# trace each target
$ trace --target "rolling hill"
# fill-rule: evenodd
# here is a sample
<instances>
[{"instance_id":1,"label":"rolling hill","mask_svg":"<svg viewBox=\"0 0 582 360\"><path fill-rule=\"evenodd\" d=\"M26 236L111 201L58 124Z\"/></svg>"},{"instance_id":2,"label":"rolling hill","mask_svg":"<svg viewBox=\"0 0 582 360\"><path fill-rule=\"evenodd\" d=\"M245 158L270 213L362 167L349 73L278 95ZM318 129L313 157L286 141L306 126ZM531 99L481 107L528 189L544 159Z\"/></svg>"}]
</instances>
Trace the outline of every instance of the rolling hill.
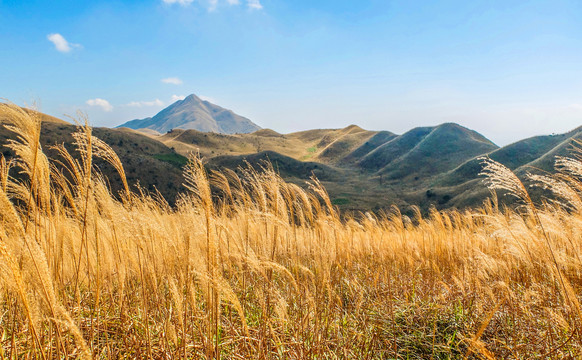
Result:
<instances>
[{"instance_id":1,"label":"rolling hill","mask_svg":"<svg viewBox=\"0 0 582 360\"><path fill-rule=\"evenodd\" d=\"M582 126L564 134L537 136L518 141L493 151L486 154L490 158L505 165L518 175L526 185L530 185L526 178L527 173L538 173L553 172L556 156L571 156L575 147L582 141ZM473 206L489 195L488 190L482 186L482 178L478 175L482 167L480 160L476 157L469 160L452 170L434 179L432 183L433 191L455 194L450 206L461 207ZM537 188L530 188L532 197L539 200L542 196L547 195ZM500 200L508 203L512 200L501 196Z\"/></svg>"},{"instance_id":2,"label":"rolling hill","mask_svg":"<svg viewBox=\"0 0 582 360\"><path fill-rule=\"evenodd\" d=\"M478 155L490 152L498 148L495 144L479 134L456 124L447 123L434 127L415 128L400 136L390 139L363 157L358 163L362 168L387 175L391 178L403 178L411 176L428 176L447 171Z\"/></svg>"},{"instance_id":3,"label":"rolling hill","mask_svg":"<svg viewBox=\"0 0 582 360\"><path fill-rule=\"evenodd\" d=\"M160 133L164 133L173 129L192 129L204 132L211 132L229 134L254 132L261 128L250 120L222 107L215 105L192 94L182 100L177 101L150 118L133 120L118 126L134 129L144 129L153 130Z\"/></svg>"},{"instance_id":4,"label":"rolling hill","mask_svg":"<svg viewBox=\"0 0 582 360\"><path fill-rule=\"evenodd\" d=\"M127 129L115 129L95 127L92 134L101 139L111 146L118 155L124 166L128 182L134 191L138 184L147 191L159 190L170 203L174 202L178 193L184 190L182 172L182 166L186 163L186 159L160 142L133 130ZM77 126L56 118L41 113L42 123L40 141L44 151L49 157L59 159L57 152L51 149L51 145L62 144L75 156L72 133L77 130ZM121 179L115 170L108 164L102 161L96 161L99 168L108 178L114 194L122 189ZM0 153L7 158L11 158L13 154L11 150L5 146L8 139L14 139L16 135L2 125L6 120L0 118ZM16 171L12 171L12 176L18 176Z\"/></svg>"},{"instance_id":5,"label":"rolling hill","mask_svg":"<svg viewBox=\"0 0 582 360\"><path fill-rule=\"evenodd\" d=\"M480 134L455 124L448 123L431 128L425 128L429 132L418 141L412 149L386 164L379 172L390 178L401 179L413 177L418 178L428 178L452 169L472 158L494 150L499 147ZM390 146L389 142L383 146Z\"/></svg>"},{"instance_id":6,"label":"rolling hill","mask_svg":"<svg viewBox=\"0 0 582 360\"><path fill-rule=\"evenodd\" d=\"M432 206L439 208L478 206L489 194L479 175L481 168L479 157L485 155L506 165L522 177L528 172L552 170L555 157L571 154L573 141L582 139L582 127L565 134L529 138L500 148L478 133L456 124L446 123L438 126L415 128L401 135L394 134L388 131L368 131L354 125L339 129L320 129L281 134L269 129L261 129L247 134L225 134L176 128L161 135L152 129L138 131L126 128L95 128L94 133L110 145L120 156L131 184L139 184L149 191L159 190L172 204L182 187L182 168L190 152L200 153L209 169L235 169L250 164L258 168L269 160L286 180L304 187L312 174L316 175L326 187L334 203L344 210L365 210L385 208L395 203L404 210L415 204L425 210ZM76 128L67 122L41 114L43 119L42 145L47 148L52 144L63 143L72 148L72 133ZM120 189L119 177L103 163L103 172L109 176L114 192ZM0 143L5 144L7 139L15 136L2 127L0 131ZM2 148L2 153L8 157L12 156L7 148Z\"/></svg>"},{"instance_id":7,"label":"rolling hill","mask_svg":"<svg viewBox=\"0 0 582 360\"><path fill-rule=\"evenodd\" d=\"M553 170L554 162L556 156L567 156L571 154L576 141L582 140L582 128L578 128L567 133L563 134L540 136L533 137L519 141L498 149L487 154L490 158L503 164L519 175L523 175L527 172L546 171L550 172ZM472 158L446 174L439 180L439 184L444 185L455 185L478 178L478 174L481 168L478 158Z\"/></svg>"},{"instance_id":8,"label":"rolling hill","mask_svg":"<svg viewBox=\"0 0 582 360\"><path fill-rule=\"evenodd\" d=\"M188 130L176 129L161 135L147 134L149 136L160 141L185 156L189 152L199 153L207 158L224 155L230 155L234 156L245 155L267 151L277 152L295 159L303 161L315 161L327 164L340 164L346 156L377 134L377 132L364 130L354 125L341 129L321 129L304 131L287 134L281 134L269 129L264 129L248 134L225 134L201 132L196 130Z\"/></svg>"}]
</instances>

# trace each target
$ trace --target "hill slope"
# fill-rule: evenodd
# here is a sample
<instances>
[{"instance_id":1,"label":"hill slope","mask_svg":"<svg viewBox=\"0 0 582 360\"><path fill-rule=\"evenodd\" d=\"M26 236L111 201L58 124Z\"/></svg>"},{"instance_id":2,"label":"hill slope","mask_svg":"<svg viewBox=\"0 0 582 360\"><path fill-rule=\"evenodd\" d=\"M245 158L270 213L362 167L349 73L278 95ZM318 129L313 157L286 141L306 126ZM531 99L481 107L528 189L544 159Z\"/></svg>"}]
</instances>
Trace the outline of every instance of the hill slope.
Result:
<instances>
[{"instance_id":1,"label":"hill slope","mask_svg":"<svg viewBox=\"0 0 582 360\"><path fill-rule=\"evenodd\" d=\"M186 163L186 159L162 143L130 129L93 128L93 135L106 142L116 152L123 164L128 182L133 191L138 184L147 191L159 190L170 203L174 202L178 193L184 190L182 186L183 180L181 167ZM73 156L77 155L72 134L77 131L77 127L71 124L56 118L41 114L42 122L40 141L44 152L51 158L59 158L58 153L50 148L57 144L64 144ZM96 160L96 164L108 179L115 195L122 189L121 179L114 168L103 161ZM9 139L13 139L17 136L2 125L6 119L0 118L0 153L9 159L14 155L6 145ZM12 176L18 176L16 169L11 172Z\"/></svg>"},{"instance_id":2,"label":"hill slope","mask_svg":"<svg viewBox=\"0 0 582 360\"><path fill-rule=\"evenodd\" d=\"M409 205L419 205L424 211L432 206L439 208L478 206L489 194L479 175L481 168L479 157L486 155L510 168L523 179L526 172L551 171L556 157L570 155L574 140L582 140L582 127L561 135L532 137L500 148L479 134L456 124L443 124L435 127L419 127L399 136L387 131L368 131L353 125L340 129L318 129L285 134L266 129L247 134L223 134L177 129L161 134L152 129L145 133L127 128L121 129L94 128L94 134L112 146L123 162L130 183L139 183L148 190L158 189L172 204L182 184L182 167L186 161L185 155L196 151L203 156L209 169L226 168L235 169L248 163L258 165L268 159L284 178L303 187L313 173L324 183L333 202L345 210L366 210L384 208L397 203L405 212ZM43 116L42 147L62 143L73 149L71 133L76 130L75 126L55 118ZM120 189L119 177L107 164L101 164L103 172L109 177L114 191ZM0 127L0 145L15 135ZM12 155L6 147L0 149L7 158ZM531 195L539 199L542 195L533 190Z\"/></svg>"},{"instance_id":3,"label":"hill slope","mask_svg":"<svg viewBox=\"0 0 582 360\"><path fill-rule=\"evenodd\" d=\"M334 168L317 162L303 162L281 154L271 151L264 151L254 154L234 156L223 155L209 159L208 167L217 169L226 168L235 170L241 167L244 168L248 163L256 169L259 169L267 163L271 163L276 171L283 177L291 180L300 181L308 179L313 175L323 181L338 181L340 176L341 172Z\"/></svg>"},{"instance_id":4,"label":"hill slope","mask_svg":"<svg viewBox=\"0 0 582 360\"><path fill-rule=\"evenodd\" d=\"M490 152L498 148L495 144L476 132L453 123L446 123L435 127L427 127L415 128L400 136L390 139L367 154L359 161L358 165L369 171L375 171L390 178L399 179L410 177L431 177L448 171L476 156Z\"/></svg>"},{"instance_id":5,"label":"hill slope","mask_svg":"<svg viewBox=\"0 0 582 360\"><path fill-rule=\"evenodd\" d=\"M565 134L538 136L522 140L503 147L486 154L490 158L503 164L509 168L528 185L530 185L526 178L526 173L534 173L553 172L556 156L570 156L577 141L582 140L582 128L577 128ZM485 198L490 195L487 189L482 185L482 179L479 175L482 168L481 160L475 157L433 180L432 190L444 194L448 194L453 198L449 206L460 207L472 206L479 203ZM532 198L539 200L545 194L538 188L527 187ZM510 202L513 200L506 197L499 197L503 202Z\"/></svg>"},{"instance_id":6,"label":"hill slope","mask_svg":"<svg viewBox=\"0 0 582 360\"><path fill-rule=\"evenodd\" d=\"M450 124L448 123L432 128L430 132L409 151L385 166L380 172L392 178L404 178L408 176L423 177L425 178L449 171L471 158L490 152L498 148L497 146L479 134L456 124Z\"/></svg>"},{"instance_id":7,"label":"hill slope","mask_svg":"<svg viewBox=\"0 0 582 360\"><path fill-rule=\"evenodd\" d=\"M531 171L536 168L552 172L555 156L567 156L571 151L573 140L582 137L582 127L564 134L537 136L518 141L488 153L487 156L494 160L499 162L517 173L523 173L528 169ZM480 161L475 157L461 164L457 168L453 169L440 179L439 184L446 185L456 185L477 178L481 168Z\"/></svg>"},{"instance_id":8,"label":"hill slope","mask_svg":"<svg viewBox=\"0 0 582 360\"><path fill-rule=\"evenodd\" d=\"M259 130L259 126L255 124L250 120L222 107L215 105L192 94L184 99L176 102L161 111L153 117L144 119L129 121L117 127L125 127L133 129L147 129L156 131L160 133L164 133L173 129L192 129L204 132L211 132L228 134L241 133L250 133Z\"/></svg>"},{"instance_id":9,"label":"hill slope","mask_svg":"<svg viewBox=\"0 0 582 360\"><path fill-rule=\"evenodd\" d=\"M176 129L159 136L152 134L147 135L160 141L185 156L190 152L199 153L207 158L224 155L232 156L247 155L267 151L276 152L300 161L315 161L327 164L342 165L345 157L376 135L377 132L365 130L353 125L340 129L322 129L310 130L287 134L281 134L269 129L264 129L248 134L228 134L206 133L195 130L188 130Z\"/></svg>"}]
</instances>

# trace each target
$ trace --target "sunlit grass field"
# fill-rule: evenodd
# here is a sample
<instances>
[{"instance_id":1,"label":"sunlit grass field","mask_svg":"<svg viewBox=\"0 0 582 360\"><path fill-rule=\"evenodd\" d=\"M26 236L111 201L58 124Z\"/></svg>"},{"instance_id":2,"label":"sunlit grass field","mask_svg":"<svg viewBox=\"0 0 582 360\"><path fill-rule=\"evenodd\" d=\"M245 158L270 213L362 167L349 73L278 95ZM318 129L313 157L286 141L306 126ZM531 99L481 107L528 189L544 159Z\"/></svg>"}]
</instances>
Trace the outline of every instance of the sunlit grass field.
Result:
<instances>
[{"instance_id":1,"label":"sunlit grass field","mask_svg":"<svg viewBox=\"0 0 582 360\"><path fill-rule=\"evenodd\" d=\"M184 184L188 190L173 208L158 194L146 193L126 183L121 194L110 194L108 183L93 161L103 159L125 179L123 166L109 146L92 135L91 126L79 126L74 151L58 145L59 158L47 159L39 143L41 119L12 105L2 105L0 117L15 134L9 146L17 157L0 163L0 359L121 359L320 359L579 358L582 354L582 314L579 301L582 294L582 163L576 158L557 158L556 174L530 178L553 195L541 204L534 204L519 179L503 166L485 158L483 173L491 188L516 199L517 208L498 207L495 195L478 210L433 212L428 215L403 216L396 207L388 212L349 218L339 214L319 182L313 178L310 192L283 181L270 166L236 172L207 173L200 158L192 156L184 170Z\"/></svg>"}]
</instances>

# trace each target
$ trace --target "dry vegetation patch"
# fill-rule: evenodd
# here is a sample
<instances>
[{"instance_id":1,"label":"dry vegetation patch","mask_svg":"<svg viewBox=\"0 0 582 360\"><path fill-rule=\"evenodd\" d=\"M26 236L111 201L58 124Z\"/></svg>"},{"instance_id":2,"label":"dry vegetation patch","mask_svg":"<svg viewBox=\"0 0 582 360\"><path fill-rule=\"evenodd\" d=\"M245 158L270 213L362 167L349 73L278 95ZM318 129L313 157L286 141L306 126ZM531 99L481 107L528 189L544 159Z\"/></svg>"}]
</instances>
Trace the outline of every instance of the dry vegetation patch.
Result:
<instances>
[{"instance_id":1,"label":"dry vegetation patch","mask_svg":"<svg viewBox=\"0 0 582 360\"><path fill-rule=\"evenodd\" d=\"M93 136L90 126L81 126L75 134L77 153L58 146L64 167L57 167L48 159L39 143L41 119L8 104L0 108L0 117L8 120L15 135L10 145L16 156L14 162L0 162L0 359L27 358L143 358L374 359L481 358L579 358L582 344L580 307L582 227L581 164L576 158L560 160L560 176L536 178L539 183L556 193L556 201L536 208L518 179L507 169L487 159L486 168L492 187L508 190L524 204L516 210L500 209L494 200L473 211L432 212L428 217L401 215L396 208L382 215L364 214L358 219L341 218L320 183L313 178L311 192L283 181L270 166L258 171L248 167L239 175L231 171L206 173L199 158L191 157L184 172L186 192L173 209L158 195L131 191L126 181L120 196L113 196L93 159L109 162L125 179L122 163L109 146Z\"/></svg>"}]
</instances>

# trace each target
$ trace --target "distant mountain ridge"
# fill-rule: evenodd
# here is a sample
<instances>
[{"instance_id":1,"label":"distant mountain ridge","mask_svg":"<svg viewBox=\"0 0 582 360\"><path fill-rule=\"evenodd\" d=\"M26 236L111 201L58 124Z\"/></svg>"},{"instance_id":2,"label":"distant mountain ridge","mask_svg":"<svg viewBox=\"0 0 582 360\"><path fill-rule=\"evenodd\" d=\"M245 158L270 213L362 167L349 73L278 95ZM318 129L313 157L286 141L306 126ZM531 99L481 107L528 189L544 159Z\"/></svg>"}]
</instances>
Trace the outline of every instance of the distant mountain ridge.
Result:
<instances>
[{"instance_id":1,"label":"distant mountain ridge","mask_svg":"<svg viewBox=\"0 0 582 360\"><path fill-rule=\"evenodd\" d=\"M137 130L142 129L147 129L156 131L160 133L164 133L174 129L197 130L203 132L212 132L226 134L245 133L249 133L262 129L260 127L247 118L236 114L232 111L211 103L193 94L172 104L154 116L149 118L132 120L118 126L118 128L125 127Z\"/></svg>"}]
</instances>

